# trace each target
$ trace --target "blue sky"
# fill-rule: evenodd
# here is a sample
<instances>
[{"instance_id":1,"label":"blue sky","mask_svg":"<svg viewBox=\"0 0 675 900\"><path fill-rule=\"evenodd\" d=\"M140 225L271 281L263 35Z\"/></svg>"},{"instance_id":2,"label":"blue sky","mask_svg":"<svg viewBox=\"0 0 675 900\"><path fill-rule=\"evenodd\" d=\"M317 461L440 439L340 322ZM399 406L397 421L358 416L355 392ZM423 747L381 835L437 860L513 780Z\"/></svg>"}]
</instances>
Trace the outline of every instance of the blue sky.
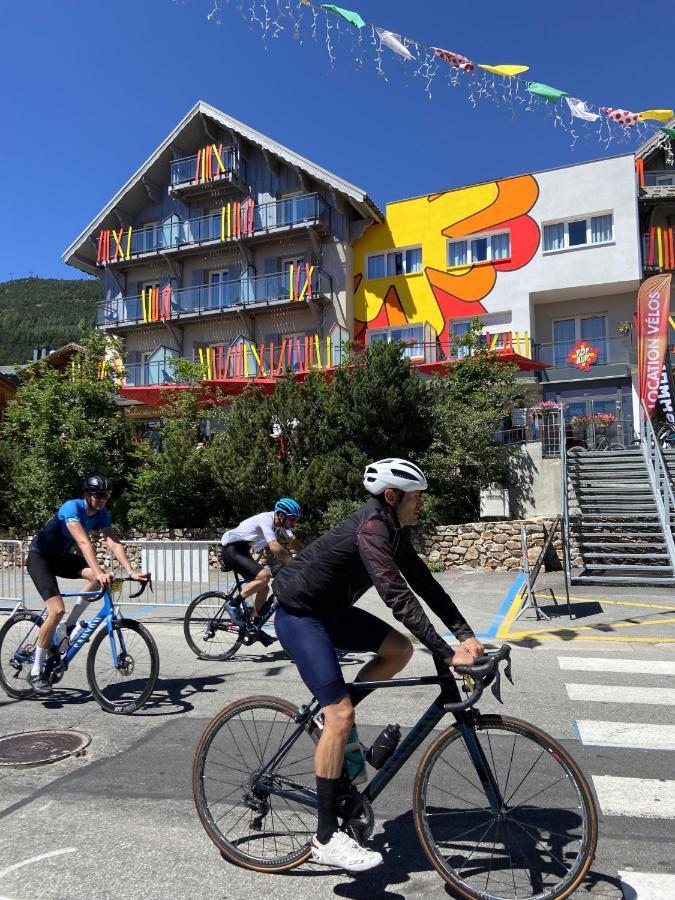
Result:
<instances>
[{"instance_id":1,"label":"blue sky","mask_svg":"<svg viewBox=\"0 0 675 900\"><path fill-rule=\"evenodd\" d=\"M1 0L2 32L3 138L0 144L0 170L4 175L0 224L0 280L21 276L79 277L60 260L64 249L199 98L211 103L364 189L379 203L506 175L548 168L627 151L632 145L583 140L570 150L570 138L539 111L512 113L485 100L474 110L463 91L437 79L429 100L419 80L387 54L387 80L378 77L372 57L360 71L351 66L348 39L337 43L335 67L330 69L324 38L299 45L286 31L263 46L259 31L247 26L237 10L240 0L224 5L220 27L207 20L212 0L114 0ZM673 107L672 55L665 44L659 50L657 36L672 33L675 15L626 0L570 0L558 6L538 0L463 2L456 0L342 0L371 22L488 63L519 63L531 66L527 76L597 104L634 109Z\"/></svg>"}]
</instances>

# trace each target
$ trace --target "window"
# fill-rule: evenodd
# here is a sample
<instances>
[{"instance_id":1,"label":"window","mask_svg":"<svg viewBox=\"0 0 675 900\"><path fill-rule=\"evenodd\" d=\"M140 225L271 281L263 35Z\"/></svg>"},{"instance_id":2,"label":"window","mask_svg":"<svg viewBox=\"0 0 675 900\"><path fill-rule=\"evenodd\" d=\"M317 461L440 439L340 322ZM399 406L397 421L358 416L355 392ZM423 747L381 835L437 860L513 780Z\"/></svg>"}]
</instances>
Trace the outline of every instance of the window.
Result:
<instances>
[{"instance_id":1,"label":"window","mask_svg":"<svg viewBox=\"0 0 675 900\"><path fill-rule=\"evenodd\" d=\"M280 296L289 297L296 300L298 299L306 280L306 275L305 260L303 256L285 259L282 263L282 277L281 292ZM291 265L293 274L291 281Z\"/></svg>"},{"instance_id":2,"label":"window","mask_svg":"<svg viewBox=\"0 0 675 900\"><path fill-rule=\"evenodd\" d=\"M611 242L614 238L613 231L613 213L606 214L554 223L544 225L543 253L546 253L594 244L602 244Z\"/></svg>"},{"instance_id":3,"label":"window","mask_svg":"<svg viewBox=\"0 0 675 900\"><path fill-rule=\"evenodd\" d=\"M554 366L560 368L567 367L567 356L576 344L577 339L586 341L598 350L598 357L595 364L607 364L607 318L604 314L595 316L571 318L553 321L553 348Z\"/></svg>"},{"instance_id":4,"label":"window","mask_svg":"<svg viewBox=\"0 0 675 900\"><path fill-rule=\"evenodd\" d=\"M447 268L453 268L485 262L489 262L510 259L510 232L497 233L474 236L461 240L448 241L447 250Z\"/></svg>"},{"instance_id":5,"label":"window","mask_svg":"<svg viewBox=\"0 0 675 900\"><path fill-rule=\"evenodd\" d=\"M227 269L215 271L209 273L209 288L207 302L207 308L212 309L220 309L230 304L230 299L228 293L229 283L229 273Z\"/></svg>"},{"instance_id":6,"label":"window","mask_svg":"<svg viewBox=\"0 0 675 900\"><path fill-rule=\"evenodd\" d=\"M367 279L415 274L422 271L422 247L413 247L380 254L372 255L367 258Z\"/></svg>"},{"instance_id":7,"label":"window","mask_svg":"<svg viewBox=\"0 0 675 900\"><path fill-rule=\"evenodd\" d=\"M452 331L453 345L456 358L464 358L468 356L470 352L469 347L455 344L456 339L468 333L471 328L471 323L468 321L459 322L453 322L451 327Z\"/></svg>"},{"instance_id":8,"label":"window","mask_svg":"<svg viewBox=\"0 0 675 900\"><path fill-rule=\"evenodd\" d=\"M424 326L422 324L415 326L411 326L400 328L393 328L381 331L368 332L368 344L372 345L382 341L387 342L404 342L403 355L406 358L417 360L425 358L424 336Z\"/></svg>"}]
</instances>

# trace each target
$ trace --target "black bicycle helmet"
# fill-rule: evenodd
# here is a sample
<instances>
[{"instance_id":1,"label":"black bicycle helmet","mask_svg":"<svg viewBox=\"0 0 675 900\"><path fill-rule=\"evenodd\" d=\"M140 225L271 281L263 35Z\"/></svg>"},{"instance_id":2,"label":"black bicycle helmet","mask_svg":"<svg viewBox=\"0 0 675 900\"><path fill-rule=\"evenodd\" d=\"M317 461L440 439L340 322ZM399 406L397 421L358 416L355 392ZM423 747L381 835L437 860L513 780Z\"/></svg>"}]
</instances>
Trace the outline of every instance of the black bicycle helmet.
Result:
<instances>
[{"instance_id":1,"label":"black bicycle helmet","mask_svg":"<svg viewBox=\"0 0 675 900\"><path fill-rule=\"evenodd\" d=\"M109 492L112 488L112 484L111 480L103 476L97 475L91 475L84 479L83 486L84 492L91 494L99 492Z\"/></svg>"}]
</instances>

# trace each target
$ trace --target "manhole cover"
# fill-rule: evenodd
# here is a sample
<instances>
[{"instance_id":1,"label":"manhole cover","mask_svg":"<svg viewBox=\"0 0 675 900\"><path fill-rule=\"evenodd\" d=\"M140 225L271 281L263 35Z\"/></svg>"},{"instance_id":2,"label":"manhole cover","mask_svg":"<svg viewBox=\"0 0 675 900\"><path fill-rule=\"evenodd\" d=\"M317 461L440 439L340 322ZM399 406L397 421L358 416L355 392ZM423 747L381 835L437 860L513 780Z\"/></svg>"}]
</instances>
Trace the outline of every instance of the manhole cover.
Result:
<instances>
[{"instance_id":1,"label":"manhole cover","mask_svg":"<svg viewBox=\"0 0 675 900\"><path fill-rule=\"evenodd\" d=\"M52 763L83 751L91 741L91 737L85 733L70 730L68 731L38 731L21 733L0 737L0 767L38 766Z\"/></svg>"}]
</instances>

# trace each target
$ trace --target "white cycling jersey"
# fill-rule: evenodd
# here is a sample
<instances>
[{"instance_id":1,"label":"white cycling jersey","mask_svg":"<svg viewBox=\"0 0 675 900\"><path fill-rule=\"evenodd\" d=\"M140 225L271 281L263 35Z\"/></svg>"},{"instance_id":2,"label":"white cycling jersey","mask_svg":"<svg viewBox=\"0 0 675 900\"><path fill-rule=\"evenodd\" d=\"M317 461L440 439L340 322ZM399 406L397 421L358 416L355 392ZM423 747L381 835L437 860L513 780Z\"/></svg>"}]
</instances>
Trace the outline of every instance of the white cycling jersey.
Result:
<instances>
[{"instance_id":1,"label":"white cycling jersey","mask_svg":"<svg viewBox=\"0 0 675 900\"><path fill-rule=\"evenodd\" d=\"M241 541L247 542L254 550L258 551L268 545L272 540L276 540L278 532L289 538L294 538L294 533L290 529L274 526L274 511L261 513L243 520L238 526L224 533L220 541L225 547L229 544Z\"/></svg>"}]
</instances>

